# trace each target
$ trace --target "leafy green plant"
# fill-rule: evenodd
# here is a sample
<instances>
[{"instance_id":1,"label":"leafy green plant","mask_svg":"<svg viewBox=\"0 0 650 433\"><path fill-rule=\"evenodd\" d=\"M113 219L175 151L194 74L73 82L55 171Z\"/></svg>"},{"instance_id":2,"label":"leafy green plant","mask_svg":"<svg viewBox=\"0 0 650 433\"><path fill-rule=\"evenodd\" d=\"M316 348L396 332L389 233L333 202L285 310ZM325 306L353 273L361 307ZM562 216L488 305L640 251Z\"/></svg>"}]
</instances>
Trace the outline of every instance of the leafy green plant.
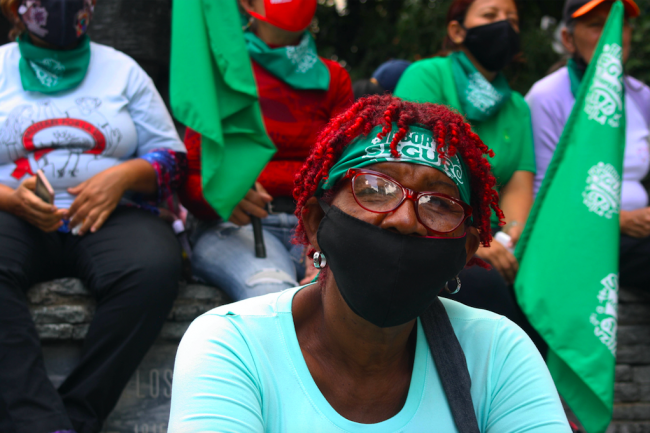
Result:
<instances>
[{"instance_id":1,"label":"leafy green plant","mask_svg":"<svg viewBox=\"0 0 650 433\"><path fill-rule=\"evenodd\" d=\"M335 0L319 0L315 30L320 54L325 57L337 60L350 71L353 80L369 77L380 64L392 58L417 60L435 55L441 50L446 31L445 18L451 0L348 0L345 9L337 10ZM564 0L524 0L518 2L520 13L523 58L511 66L506 72L513 88L522 93L526 93L532 84L546 75L550 69L561 57L552 49L554 25L548 25L542 29L542 20L549 24L560 22ZM650 84L650 40L646 35L650 34L650 5L644 7L644 15L636 20L632 54L627 69L636 77ZM639 0L639 4L645 3L649 0Z\"/></svg>"},{"instance_id":2,"label":"leafy green plant","mask_svg":"<svg viewBox=\"0 0 650 433\"><path fill-rule=\"evenodd\" d=\"M639 79L647 84L650 84L650 40L648 36L650 33L650 5L646 5L640 17L635 20L631 54L626 66L629 74ZM642 0L641 1L646 2L649 0Z\"/></svg>"}]
</instances>

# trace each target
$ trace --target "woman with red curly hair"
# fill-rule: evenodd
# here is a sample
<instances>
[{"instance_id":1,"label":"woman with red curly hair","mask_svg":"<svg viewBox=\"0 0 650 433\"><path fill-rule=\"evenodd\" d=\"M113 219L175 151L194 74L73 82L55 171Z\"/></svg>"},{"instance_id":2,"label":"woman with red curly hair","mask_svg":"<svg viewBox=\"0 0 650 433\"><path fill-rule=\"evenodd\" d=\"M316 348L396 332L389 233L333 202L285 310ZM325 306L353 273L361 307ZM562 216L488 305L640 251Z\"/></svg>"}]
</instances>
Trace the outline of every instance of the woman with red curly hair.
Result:
<instances>
[{"instance_id":1,"label":"woman with red curly hair","mask_svg":"<svg viewBox=\"0 0 650 433\"><path fill-rule=\"evenodd\" d=\"M462 432L570 432L553 382L542 359L525 333L505 317L437 297L442 290L456 291L462 287L457 275L467 265L483 263L474 256L480 242L487 247L491 241L490 222L491 209L503 220L486 156L491 153L461 116L440 105L409 103L387 95L361 98L351 109L329 122L296 179L297 242L314 250L314 264L321 272L313 284L217 308L195 320L183 338L176 357L169 431L187 433L204 431L253 432Z\"/></svg>"}]
</instances>

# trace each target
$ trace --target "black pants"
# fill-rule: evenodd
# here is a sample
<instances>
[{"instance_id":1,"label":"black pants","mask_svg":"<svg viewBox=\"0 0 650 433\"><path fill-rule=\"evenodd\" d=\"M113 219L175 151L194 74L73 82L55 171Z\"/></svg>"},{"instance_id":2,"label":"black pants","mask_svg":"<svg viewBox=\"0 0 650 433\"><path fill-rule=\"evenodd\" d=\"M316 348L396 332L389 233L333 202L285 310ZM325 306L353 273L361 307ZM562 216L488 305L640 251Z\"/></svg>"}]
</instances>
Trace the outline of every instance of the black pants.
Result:
<instances>
[{"instance_id":1,"label":"black pants","mask_svg":"<svg viewBox=\"0 0 650 433\"><path fill-rule=\"evenodd\" d=\"M650 237L640 239L622 235L620 242L620 285L624 287L632 287L650 292Z\"/></svg>"},{"instance_id":2,"label":"black pants","mask_svg":"<svg viewBox=\"0 0 650 433\"><path fill-rule=\"evenodd\" d=\"M175 298L181 273L181 254L179 245L170 227L156 216L135 208L118 208L98 232L81 237L56 232L47 234L12 215L0 211L0 412L0 430L4 433L45 433L72 428L79 433L97 433L117 402L124 387L158 334ZM83 346L81 361L57 391L48 379L44 365L40 342L26 302L25 291L35 283L62 277L79 277L97 298L97 308Z\"/></svg>"},{"instance_id":3,"label":"black pants","mask_svg":"<svg viewBox=\"0 0 650 433\"><path fill-rule=\"evenodd\" d=\"M486 270L475 266L461 272L459 276L462 282L461 291L455 295L441 294L441 295L472 307L488 310L507 317L521 327L531 338L544 357L547 351L547 346L541 337L530 324L517 302L512 286L507 285L496 269ZM631 287L650 291L650 237L638 239L623 235L620 244L620 286Z\"/></svg>"},{"instance_id":4,"label":"black pants","mask_svg":"<svg viewBox=\"0 0 650 433\"><path fill-rule=\"evenodd\" d=\"M461 282L461 289L456 295L450 295L443 291L442 296L455 300L471 307L487 310L506 317L515 323L525 331L532 340L542 355L546 357L548 346L530 323L517 302L512 285L508 285L496 269L487 270L476 266L464 269L459 275Z\"/></svg>"}]
</instances>

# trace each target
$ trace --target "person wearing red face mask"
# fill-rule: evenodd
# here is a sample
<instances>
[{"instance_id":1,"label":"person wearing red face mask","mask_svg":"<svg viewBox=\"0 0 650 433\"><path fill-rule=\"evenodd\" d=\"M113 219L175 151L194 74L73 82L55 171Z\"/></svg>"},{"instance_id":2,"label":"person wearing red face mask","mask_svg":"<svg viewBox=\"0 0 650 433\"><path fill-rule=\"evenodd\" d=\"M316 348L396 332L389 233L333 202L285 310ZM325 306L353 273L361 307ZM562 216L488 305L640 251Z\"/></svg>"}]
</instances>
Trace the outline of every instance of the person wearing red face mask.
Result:
<instances>
[{"instance_id":1,"label":"person wearing red face mask","mask_svg":"<svg viewBox=\"0 0 650 433\"><path fill-rule=\"evenodd\" d=\"M186 133L185 143L188 150L189 172L187 181L180 194L182 203L200 222L192 240L194 245L192 264L193 273L198 277L225 290L235 301L289 288L305 277L304 247L291 244L290 239L297 220L293 215L295 207L291 194L295 175L307 156L319 132L332 117L346 109L354 101L349 75L338 63L321 58L317 54L314 39L306 29L311 22L316 10L316 0L292 0L280 2L269 0L240 0L240 6L249 18L244 34L254 73L265 127L269 136L277 148L277 152L261 173L254 187L237 205L228 221L223 221L205 201L201 187L201 135L189 128ZM250 216L262 218L267 258L259 259L254 256L253 233L250 223Z\"/></svg>"},{"instance_id":2,"label":"person wearing red face mask","mask_svg":"<svg viewBox=\"0 0 650 433\"><path fill-rule=\"evenodd\" d=\"M537 173L535 181L535 192L539 189L568 118L572 110L582 78L591 60L610 12L613 2L605 0L567 0L565 4L562 42L571 57L567 65L536 83L525 98L531 107L537 167ZM647 176L650 166L650 88L629 75L624 75L626 136L621 195L620 227L621 231L620 252L620 283L624 286L647 288L650 281L650 270L648 263L650 256L650 210L647 193L640 181ZM626 18L623 30L623 62L630 57L633 29L630 20L640 15L640 9L633 0L623 0Z\"/></svg>"}]
</instances>

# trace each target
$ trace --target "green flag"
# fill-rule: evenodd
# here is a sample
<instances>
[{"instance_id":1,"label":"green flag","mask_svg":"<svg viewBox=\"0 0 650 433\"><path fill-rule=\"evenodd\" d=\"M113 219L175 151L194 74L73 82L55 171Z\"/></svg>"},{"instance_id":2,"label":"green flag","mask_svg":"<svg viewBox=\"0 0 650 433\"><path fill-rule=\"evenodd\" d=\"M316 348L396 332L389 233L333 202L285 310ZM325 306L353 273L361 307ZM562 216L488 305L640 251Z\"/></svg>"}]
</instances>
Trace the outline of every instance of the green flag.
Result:
<instances>
[{"instance_id":1,"label":"green flag","mask_svg":"<svg viewBox=\"0 0 650 433\"><path fill-rule=\"evenodd\" d=\"M521 267L514 285L518 301L532 324L549 345L547 363L558 390L589 433L605 432L612 417L616 347L618 289L619 215L623 157L625 144L625 119L622 54L623 4L618 0L613 6L596 51L585 74L574 106L552 159L516 252Z\"/></svg>"},{"instance_id":2,"label":"green flag","mask_svg":"<svg viewBox=\"0 0 650 433\"><path fill-rule=\"evenodd\" d=\"M237 2L233 0L173 0L170 78L170 99L173 113L180 122L202 134L201 163L203 194L206 200L223 219L229 218L235 205L243 198L276 150L264 127L250 59L245 44Z\"/></svg>"}]
</instances>

